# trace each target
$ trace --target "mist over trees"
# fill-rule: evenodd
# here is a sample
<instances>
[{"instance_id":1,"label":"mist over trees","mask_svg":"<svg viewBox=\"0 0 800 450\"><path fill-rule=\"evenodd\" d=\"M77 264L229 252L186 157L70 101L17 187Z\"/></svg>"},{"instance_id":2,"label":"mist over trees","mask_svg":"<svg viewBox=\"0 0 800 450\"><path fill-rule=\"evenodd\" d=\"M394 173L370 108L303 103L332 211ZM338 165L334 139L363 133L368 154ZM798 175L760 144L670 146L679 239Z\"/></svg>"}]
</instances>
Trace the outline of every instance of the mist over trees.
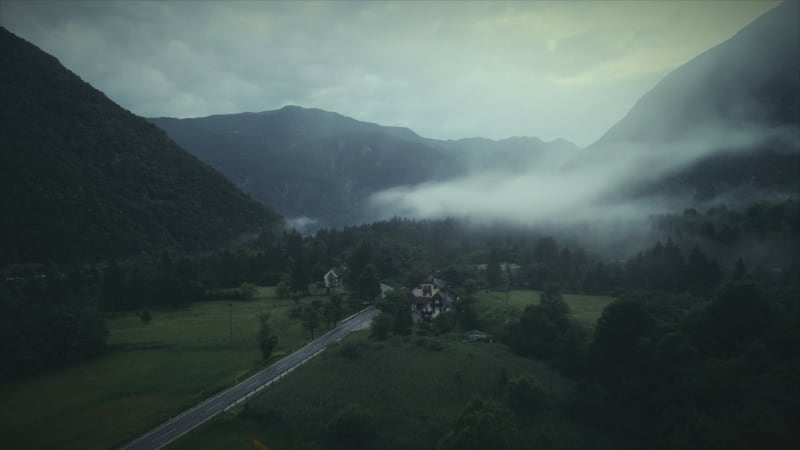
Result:
<instances>
[{"instance_id":1,"label":"mist over trees","mask_svg":"<svg viewBox=\"0 0 800 450\"><path fill-rule=\"evenodd\" d=\"M581 150L565 141L545 142L534 138L446 141L422 138L410 130L361 122L330 112L292 107L261 113L191 119L143 119L127 112L32 45L0 28L2 116L0 186L6 192L0 229L0 382L17 379L90 359L118 349L108 345L106 321L125 314L138 318L136 326L155 327L159 311L183 311L202 301L250 302L263 286L272 286L306 339L312 339L368 304L380 309L369 330L377 348L406 344L421 352L445 353L447 339L466 346L458 335L491 325L479 301L515 290L537 290L539 298L480 339L502 347L514 360L541 363L561 384L557 395L535 376L497 370L495 398L464 399L464 409L428 443L431 448L573 448L585 441L607 449L792 448L797 435L792 419L800 408L796 383L800 376L800 236L798 100L796 3L785 2L724 43L668 75L592 148ZM338 412L321 425L332 448L372 447L380 441L382 413L341 397L331 400ZM405 292L431 276L445 279L453 296L452 311L416 325ZM567 293L614 297L593 326L577 321L564 298ZM252 318L259 328L247 340L268 362L281 336L268 313ZM282 219L239 189L315 226L314 233L281 226ZM335 354L353 363L366 353L360 344L344 343ZM321 295L323 275L335 268L343 283ZM226 175L228 180L175 144L154 123ZM455 367L437 384L462 384L462 373Z\"/></svg>"}]
</instances>

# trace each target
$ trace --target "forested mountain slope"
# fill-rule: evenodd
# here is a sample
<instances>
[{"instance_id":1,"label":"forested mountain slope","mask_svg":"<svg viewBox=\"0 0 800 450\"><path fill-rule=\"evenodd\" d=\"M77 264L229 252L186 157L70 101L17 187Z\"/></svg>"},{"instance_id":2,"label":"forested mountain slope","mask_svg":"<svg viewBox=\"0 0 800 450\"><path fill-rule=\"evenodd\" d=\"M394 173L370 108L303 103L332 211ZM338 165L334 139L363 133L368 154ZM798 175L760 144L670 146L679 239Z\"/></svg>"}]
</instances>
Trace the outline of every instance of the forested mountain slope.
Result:
<instances>
[{"instance_id":1,"label":"forested mountain slope","mask_svg":"<svg viewBox=\"0 0 800 450\"><path fill-rule=\"evenodd\" d=\"M631 152L655 152L684 161L662 174L656 175L639 188L642 193L687 194L699 199L708 199L736 188L784 192L800 190L800 63L800 2L787 1L761 16L728 40L698 56L672 72L637 102L628 114L587 150L586 159L631 157Z\"/></svg>"},{"instance_id":2,"label":"forested mountain slope","mask_svg":"<svg viewBox=\"0 0 800 450\"><path fill-rule=\"evenodd\" d=\"M577 146L562 140L547 143L535 138L513 138L500 141L479 138L445 141L420 137L409 129L363 122L332 112L295 106L287 106L278 110L183 119L169 118L155 118L150 120L163 129L182 146L219 170L252 196L272 206L288 217L305 216L314 218L329 226L360 223L371 219L365 200L372 194L393 187L440 181L467 174L473 170L521 171L553 153L568 153L578 151Z\"/></svg>"},{"instance_id":3,"label":"forested mountain slope","mask_svg":"<svg viewBox=\"0 0 800 450\"><path fill-rule=\"evenodd\" d=\"M221 175L179 147L157 127L125 110L61 65L58 60L4 29L0 29L0 129L0 189L4 193L0 219L0 263L94 260L168 248L198 250L225 243L244 232L256 231L279 220L275 213L249 198Z\"/></svg>"}]
</instances>

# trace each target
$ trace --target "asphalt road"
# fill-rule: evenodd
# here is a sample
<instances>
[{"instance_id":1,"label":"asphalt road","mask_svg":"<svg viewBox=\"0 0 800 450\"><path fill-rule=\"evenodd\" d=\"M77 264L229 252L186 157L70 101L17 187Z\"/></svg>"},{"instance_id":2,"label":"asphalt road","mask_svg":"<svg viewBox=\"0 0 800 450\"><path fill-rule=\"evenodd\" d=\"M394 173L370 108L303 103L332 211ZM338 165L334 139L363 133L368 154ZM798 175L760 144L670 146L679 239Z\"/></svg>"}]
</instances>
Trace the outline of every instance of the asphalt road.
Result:
<instances>
[{"instance_id":1,"label":"asphalt road","mask_svg":"<svg viewBox=\"0 0 800 450\"><path fill-rule=\"evenodd\" d=\"M155 428L139 438L125 445L122 449L131 450L158 449L167 445L220 413L236 402L255 390L274 381L290 369L296 366L323 349L328 345L353 331L367 326L374 316L380 312L373 307L370 307L312 341L300 349L278 361L234 386L206 400Z\"/></svg>"}]
</instances>

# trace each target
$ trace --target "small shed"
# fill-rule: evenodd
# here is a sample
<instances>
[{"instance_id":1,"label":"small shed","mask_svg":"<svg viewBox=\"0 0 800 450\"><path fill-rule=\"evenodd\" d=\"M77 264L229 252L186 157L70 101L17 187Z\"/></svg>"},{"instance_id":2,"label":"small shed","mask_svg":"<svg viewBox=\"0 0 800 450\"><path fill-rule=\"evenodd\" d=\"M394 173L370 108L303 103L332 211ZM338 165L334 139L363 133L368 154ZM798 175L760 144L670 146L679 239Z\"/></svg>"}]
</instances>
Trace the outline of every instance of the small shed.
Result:
<instances>
[{"instance_id":1,"label":"small shed","mask_svg":"<svg viewBox=\"0 0 800 450\"><path fill-rule=\"evenodd\" d=\"M484 342L485 343L493 343L493 336L487 333L483 332L479 330L471 330L464 333L464 337L463 342L472 343Z\"/></svg>"}]
</instances>

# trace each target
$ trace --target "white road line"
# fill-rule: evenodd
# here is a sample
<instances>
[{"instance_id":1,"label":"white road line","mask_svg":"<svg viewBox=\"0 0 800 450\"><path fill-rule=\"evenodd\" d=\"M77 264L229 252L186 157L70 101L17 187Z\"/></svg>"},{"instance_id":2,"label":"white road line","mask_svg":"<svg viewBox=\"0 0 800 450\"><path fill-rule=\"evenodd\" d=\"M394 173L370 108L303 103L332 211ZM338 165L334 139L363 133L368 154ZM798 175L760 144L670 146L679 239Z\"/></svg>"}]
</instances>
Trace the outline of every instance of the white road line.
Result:
<instances>
[{"instance_id":1,"label":"white road line","mask_svg":"<svg viewBox=\"0 0 800 450\"><path fill-rule=\"evenodd\" d=\"M209 411L213 410L219 406L220 405L224 403L224 401L217 401L213 403L205 408L204 407L205 411Z\"/></svg>"},{"instance_id":2,"label":"white road line","mask_svg":"<svg viewBox=\"0 0 800 450\"><path fill-rule=\"evenodd\" d=\"M267 367L257 374L255 379L238 384L204 402L183 412L163 425L174 423L170 427L162 430L156 429L125 445L123 449L131 447L143 447L143 443L150 441L149 448L160 448L165 446L216 416L219 411L213 413L207 417L198 417L181 430L176 429L178 419L202 410L209 413L218 405L227 402L225 410L246 400L249 395L253 392L252 387L258 385L258 390L278 380L325 349L328 344L322 344L320 340L323 336L318 338L280 361L274 366ZM324 334L332 338L337 337L341 338L353 331L348 325L342 328L331 330ZM224 395L239 391L239 387L245 387L248 392L233 401L222 399ZM264 375L274 371L280 372L265 379ZM304 356L299 355L303 350L310 352ZM370 311L370 318L378 314L374 311ZM354 314L351 318L363 313L364 311ZM289 369L284 369L287 365Z\"/></svg>"},{"instance_id":3,"label":"white road line","mask_svg":"<svg viewBox=\"0 0 800 450\"><path fill-rule=\"evenodd\" d=\"M159 437L152 442L157 443L166 439L168 439L170 434L176 430L174 429L176 428L172 427L164 433Z\"/></svg>"}]
</instances>

